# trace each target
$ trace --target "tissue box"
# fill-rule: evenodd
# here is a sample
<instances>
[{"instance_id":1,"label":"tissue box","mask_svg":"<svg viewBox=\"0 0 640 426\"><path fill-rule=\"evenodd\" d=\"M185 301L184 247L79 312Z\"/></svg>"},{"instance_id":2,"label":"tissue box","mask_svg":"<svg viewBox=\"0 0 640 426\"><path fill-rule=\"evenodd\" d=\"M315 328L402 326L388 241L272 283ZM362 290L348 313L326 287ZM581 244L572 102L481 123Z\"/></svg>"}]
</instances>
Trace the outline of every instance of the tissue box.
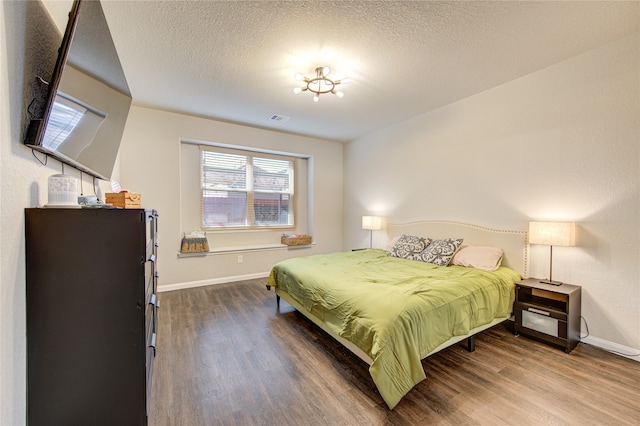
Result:
<instances>
[{"instance_id":1,"label":"tissue box","mask_svg":"<svg viewBox=\"0 0 640 426\"><path fill-rule=\"evenodd\" d=\"M106 197L105 202L114 206L123 208L128 209L137 209L141 208L141 195L139 194L128 192L121 192L119 193L106 193L105 196Z\"/></svg>"},{"instance_id":2,"label":"tissue box","mask_svg":"<svg viewBox=\"0 0 640 426\"><path fill-rule=\"evenodd\" d=\"M207 238L191 238L185 237L182 238L181 249L180 248L181 253L200 253L209 251L209 246Z\"/></svg>"}]
</instances>

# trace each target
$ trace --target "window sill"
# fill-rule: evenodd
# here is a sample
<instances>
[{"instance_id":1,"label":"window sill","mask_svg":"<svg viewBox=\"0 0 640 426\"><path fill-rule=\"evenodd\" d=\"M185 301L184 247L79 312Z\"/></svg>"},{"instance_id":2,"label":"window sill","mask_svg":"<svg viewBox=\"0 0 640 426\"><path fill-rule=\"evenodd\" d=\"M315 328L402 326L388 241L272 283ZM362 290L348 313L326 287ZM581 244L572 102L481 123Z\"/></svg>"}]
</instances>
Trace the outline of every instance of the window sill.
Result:
<instances>
[{"instance_id":1,"label":"window sill","mask_svg":"<svg viewBox=\"0 0 640 426\"><path fill-rule=\"evenodd\" d=\"M298 249L311 248L315 246L315 242L310 244L291 246L283 244L274 244L252 245L246 246L224 247L211 248L208 252L190 253L186 253L178 252L178 258L197 257L212 255L239 253L263 251Z\"/></svg>"}]
</instances>

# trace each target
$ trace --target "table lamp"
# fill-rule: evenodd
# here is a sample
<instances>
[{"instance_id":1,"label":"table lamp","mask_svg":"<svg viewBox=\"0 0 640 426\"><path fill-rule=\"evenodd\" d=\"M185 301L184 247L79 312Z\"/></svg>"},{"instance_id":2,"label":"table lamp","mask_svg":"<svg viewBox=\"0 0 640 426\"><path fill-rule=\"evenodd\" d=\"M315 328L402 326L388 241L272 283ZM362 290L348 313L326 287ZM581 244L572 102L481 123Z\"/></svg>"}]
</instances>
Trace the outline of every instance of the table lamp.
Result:
<instances>
[{"instance_id":1,"label":"table lamp","mask_svg":"<svg viewBox=\"0 0 640 426\"><path fill-rule=\"evenodd\" d=\"M562 282L552 280L552 266L553 246L575 246L575 222L529 222L529 244L550 245L550 264L549 279L539 281L543 283L561 286Z\"/></svg>"},{"instance_id":2,"label":"table lamp","mask_svg":"<svg viewBox=\"0 0 640 426\"><path fill-rule=\"evenodd\" d=\"M370 230L370 248L372 248L372 234L373 230L378 230L382 229L382 218L378 216L362 216L362 229Z\"/></svg>"}]
</instances>

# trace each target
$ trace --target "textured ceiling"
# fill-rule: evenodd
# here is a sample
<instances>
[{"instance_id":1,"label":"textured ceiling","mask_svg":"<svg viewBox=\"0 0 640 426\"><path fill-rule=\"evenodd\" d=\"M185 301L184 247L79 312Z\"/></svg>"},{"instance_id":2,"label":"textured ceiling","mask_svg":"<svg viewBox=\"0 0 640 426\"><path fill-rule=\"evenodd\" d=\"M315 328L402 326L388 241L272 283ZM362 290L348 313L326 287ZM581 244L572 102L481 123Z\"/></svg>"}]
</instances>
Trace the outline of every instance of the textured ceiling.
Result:
<instances>
[{"instance_id":1,"label":"textured ceiling","mask_svg":"<svg viewBox=\"0 0 640 426\"><path fill-rule=\"evenodd\" d=\"M134 100L135 104L265 128L341 141L347 141L494 87L636 32L640 31L640 2L549 2L413 1L409 2L329 1L103 1L103 6ZM295 72L312 75L314 67L328 65L335 76L345 76L351 80L342 99L324 94L316 104L309 93L293 94ZM268 121L274 113L291 118L286 123Z\"/></svg>"}]
</instances>

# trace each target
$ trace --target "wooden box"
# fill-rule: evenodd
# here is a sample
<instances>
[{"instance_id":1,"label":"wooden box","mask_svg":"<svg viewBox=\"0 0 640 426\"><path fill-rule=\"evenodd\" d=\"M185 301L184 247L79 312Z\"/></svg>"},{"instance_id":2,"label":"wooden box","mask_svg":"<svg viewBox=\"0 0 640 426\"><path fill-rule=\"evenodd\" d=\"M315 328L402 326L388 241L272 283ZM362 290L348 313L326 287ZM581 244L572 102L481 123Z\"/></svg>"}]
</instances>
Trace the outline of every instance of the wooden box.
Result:
<instances>
[{"instance_id":1,"label":"wooden box","mask_svg":"<svg viewBox=\"0 0 640 426\"><path fill-rule=\"evenodd\" d=\"M281 244L285 244L290 246L295 245L304 245L311 244L312 240L312 237L307 235L282 235L281 240Z\"/></svg>"},{"instance_id":2,"label":"wooden box","mask_svg":"<svg viewBox=\"0 0 640 426\"><path fill-rule=\"evenodd\" d=\"M116 207L119 207L127 209L137 209L141 208L141 195L139 194L128 192L121 192L119 193L106 193L105 196L106 197L105 201L107 204L111 204Z\"/></svg>"}]
</instances>

